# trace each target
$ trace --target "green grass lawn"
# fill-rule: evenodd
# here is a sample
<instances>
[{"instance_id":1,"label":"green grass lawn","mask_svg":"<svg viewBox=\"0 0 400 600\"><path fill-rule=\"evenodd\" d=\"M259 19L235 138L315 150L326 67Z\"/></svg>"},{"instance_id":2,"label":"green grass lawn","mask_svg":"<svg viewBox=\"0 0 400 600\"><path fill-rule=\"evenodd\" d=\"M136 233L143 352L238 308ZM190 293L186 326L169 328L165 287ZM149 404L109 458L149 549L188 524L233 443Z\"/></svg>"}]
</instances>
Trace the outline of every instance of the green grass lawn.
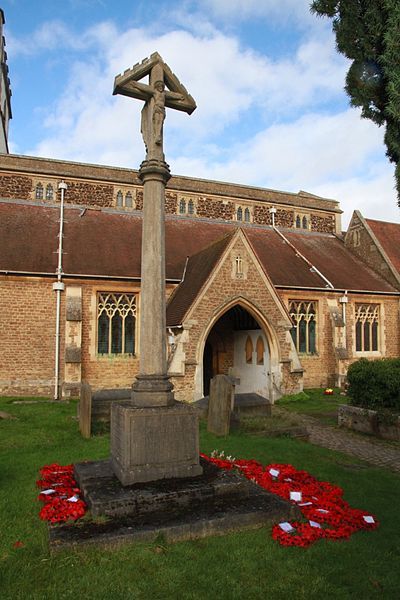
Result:
<instances>
[{"instance_id":1,"label":"green grass lawn","mask_svg":"<svg viewBox=\"0 0 400 600\"><path fill-rule=\"evenodd\" d=\"M333 388L333 395L324 395L324 389L319 388L317 389L307 389L302 393L291 396L284 396L278 400L277 405L291 412L313 416L322 422L331 425L337 425L337 412L339 404L348 404L348 398L340 394L341 390L338 388Z\"/></svg>"},{"instance_id":2,"label":"green grass lawn","mask_svg":"<svg viewBox=\"0 0 400 600\"><path fill-rule=\"evenodd\" d=\"M346 542L320 541L308 549L281 547L270 538L270 528L166 546L145 543L112 548L84 548L49 556L46 524L38 519L39 505L35 484L40 466L56 461L62 464L84 460L106 458L109 452L109 436L99 435L87 440L81 439L75 419L76 403L64 404L47 403L15 404L5 398L0 400L0 410L13 414L18 420L0 420L0 504L1 524L0 547L0 598L5 599L61 599L65 598L104 599L171 599L316 598L397 598L399 588L400 532L398 511L400 492L400 477L387 471L369 467L343 455L287 438L266 438L237 433L221 440L201 430L201 449L207 453L216 447L236 457L257 459L263 463L284 462L309 471L316 477L343 486L345 498L352 506L365 509L377 515L382 524L375 532L359 532ZM23 547L14 548L16 541L23 543Z\"/></svg>"}]
</instances>

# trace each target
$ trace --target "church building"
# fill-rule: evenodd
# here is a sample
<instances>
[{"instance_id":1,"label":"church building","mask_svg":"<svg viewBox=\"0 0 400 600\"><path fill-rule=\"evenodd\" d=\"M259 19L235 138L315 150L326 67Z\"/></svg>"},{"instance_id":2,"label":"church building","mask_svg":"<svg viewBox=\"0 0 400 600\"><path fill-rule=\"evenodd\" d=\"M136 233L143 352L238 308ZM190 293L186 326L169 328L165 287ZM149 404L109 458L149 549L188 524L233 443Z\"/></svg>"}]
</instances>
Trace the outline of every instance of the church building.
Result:
<instances>
[{"instance_id":1,"label":"church building","mask_svg":"<svg viewBox=\"0 0 400 600\"><path fill-rule=\"evenodd\" d=\"M174 175L167 184L165 208L168 368L177 399L192 402L208 394L211 377L224 372L236 378L236 393L254 392L272 400L311 387L343 385L349 364L360 358L398 357L400 353L400 225L366 219L356 210L346 234L342 234L340 203L302 191L293 193ZM0 160L0 395L40 395L58 398L79 395L81 381L87 381L93 389L130 387L138 371L140 351L139 316L141 309L141 236L143 189L136 170L9 154L7 142L8 121L11 116L9 85L3 41L2 48Z\"/></svg>"}]
</instances>

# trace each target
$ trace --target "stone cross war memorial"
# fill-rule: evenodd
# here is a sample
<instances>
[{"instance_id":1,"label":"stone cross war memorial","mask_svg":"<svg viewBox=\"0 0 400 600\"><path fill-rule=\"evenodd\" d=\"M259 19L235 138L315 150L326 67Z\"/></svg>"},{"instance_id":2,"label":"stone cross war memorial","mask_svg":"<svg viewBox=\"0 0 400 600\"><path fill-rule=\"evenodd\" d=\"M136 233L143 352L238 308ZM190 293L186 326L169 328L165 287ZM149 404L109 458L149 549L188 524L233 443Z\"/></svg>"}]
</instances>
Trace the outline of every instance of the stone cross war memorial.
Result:
<instances>
[{"instance_id":1,"label":"stone cross war memorial","mask_svg":"<svg viewBox=\"0 0 400 600\"><path fill-rule=\"evenodd\" d=\"M115 78L114 94L120 94L143 101L141 128L146 154L138 173L143 186L143 208L141 274L140 359L139 373L133 384L131 399L113 403L111 411L111 460L76 464L75 475L93 516L104 515L116 519L114 530L107 524L107 534L97 525L92 531L89 524L80 526L79 532L67 527L60 527L50 533L51 540L59 544L105 540L108 544L114 538L143 539L162 532L170 539L184 539L261 525L277 517L288 518L293 509L290 505L234 473L221 470L199 459L198 410L193 406L175 400L172 386L167 373L166 347L165 238L165 186L171 174L163 152L163 131L167 108L192 114L197 104L158 53L154 54ZM118 522L118 517L131 518L128 527ZM141 82L146 77L149 83Z\"/></svg>"}]
</instances>

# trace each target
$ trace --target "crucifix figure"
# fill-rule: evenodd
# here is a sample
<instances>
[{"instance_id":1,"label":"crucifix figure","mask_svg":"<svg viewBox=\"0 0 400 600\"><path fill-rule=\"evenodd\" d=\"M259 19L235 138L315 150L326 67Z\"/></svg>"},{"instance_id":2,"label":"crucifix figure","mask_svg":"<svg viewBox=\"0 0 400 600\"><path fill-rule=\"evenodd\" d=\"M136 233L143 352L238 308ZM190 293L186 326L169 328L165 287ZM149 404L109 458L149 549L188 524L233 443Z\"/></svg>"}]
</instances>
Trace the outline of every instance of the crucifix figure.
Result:
<instances>
[{"instance_id":1,"label":"crucifix figure","mask_svg":"<svg viewBox=\"0 0 400 600\"><path fill-rule=\"evenodd\" d=\"M151 57L116 78L114 89L114 94L121 94L140 99L145 101L141 118L141 131L146 150L146 160L164 160L163 147L163 126L166 115L166 107L177 109L191 114L196 107L193 99L157 53L154 53ZM137 81L149 74L149 84Z\"/></svg>"}]
</instances>

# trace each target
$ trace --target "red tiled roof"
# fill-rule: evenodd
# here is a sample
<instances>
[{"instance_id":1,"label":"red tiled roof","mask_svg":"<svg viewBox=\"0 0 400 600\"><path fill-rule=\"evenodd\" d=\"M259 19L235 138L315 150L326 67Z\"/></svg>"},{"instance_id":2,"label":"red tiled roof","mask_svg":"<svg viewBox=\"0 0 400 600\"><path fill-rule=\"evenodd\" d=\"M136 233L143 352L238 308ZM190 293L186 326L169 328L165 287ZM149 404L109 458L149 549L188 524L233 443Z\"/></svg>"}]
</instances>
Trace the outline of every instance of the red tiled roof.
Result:
<instances>
[{"instance_id":1,"label":"red tiled roof","mask_svg":"<svg viewBox=\"0 0 400 600\"><path fill-rule=\"evenodd\" d=\"M141 218L138 214L65 207L65 215L63 269L66 274L135 278L140 278ZM0 202L0 270L38 273L55 273L57 262L59 208L16 202ZM335 288L364 291L397 292L394 288L344 247L344 243L333 235L284 230L285 235L332 283ZM301 288L325 288L324 282L304 261L296 257L294 251L269 227L244 226L248 238L265 270L275 286L293 286ZM195 255L237 229L237 223L225 223L171 216L166 217L166 272L168 280L181 280L187 256Z\"/></svg>"},{"instance_id":2,"label":"red tiled roof","mask_svg":"<svg viewBox=\"0 0 400 600\"><path fill-rule=\"evenodd\" d=\"M197 296L221 256L228 245L234 234L235 230L233 228L232 231L193 256L188 257L184 278L168 301L166 318L168 326L178 325L182 323L183 318Z\"/></svg>"},{"instance_id":3,"label":"red tiled roof","mask_svg":"<svg viewBox=\"0 0 400 600\"><path fill-rule=\"evenodd\" d=\"M400 224L374 220L370 219L364 219L378 240L389 259L396 270L400 275Z\"/></svg>"}]
</instances>

